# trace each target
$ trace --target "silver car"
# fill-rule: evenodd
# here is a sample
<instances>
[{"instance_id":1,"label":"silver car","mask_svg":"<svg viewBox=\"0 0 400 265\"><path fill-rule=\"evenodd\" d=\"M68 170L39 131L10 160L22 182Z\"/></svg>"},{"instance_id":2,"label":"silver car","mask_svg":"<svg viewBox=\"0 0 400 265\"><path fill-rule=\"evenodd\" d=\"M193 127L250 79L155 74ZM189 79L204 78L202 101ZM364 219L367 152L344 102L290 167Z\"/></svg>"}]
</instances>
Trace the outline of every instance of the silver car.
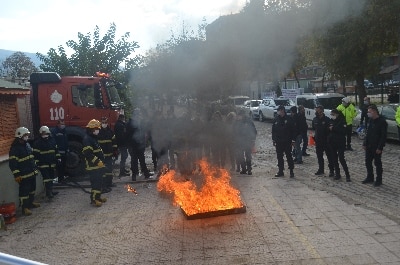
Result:
<instances>
[{"instance_id":1,"label":"silver car","mask_svg":"<svg viewBox=\"0 0 400 265\"><path fill-rule=\"evenodd\" d=\"M396 123L395 117L396 111L399 106L399 104L388 104L384 105L378 105L377 107L380 115L384 116L385 117L388 124L387 134L387 138L390 139L395 140L399 140L397 124ZM361 113L360 110L358 114L356 117L353 121L353 130L357 133L358 128L360 124L361 117ZM359 138L363 138L362 132L361 131L361 137Z\"/></svg>"}]
</instances>

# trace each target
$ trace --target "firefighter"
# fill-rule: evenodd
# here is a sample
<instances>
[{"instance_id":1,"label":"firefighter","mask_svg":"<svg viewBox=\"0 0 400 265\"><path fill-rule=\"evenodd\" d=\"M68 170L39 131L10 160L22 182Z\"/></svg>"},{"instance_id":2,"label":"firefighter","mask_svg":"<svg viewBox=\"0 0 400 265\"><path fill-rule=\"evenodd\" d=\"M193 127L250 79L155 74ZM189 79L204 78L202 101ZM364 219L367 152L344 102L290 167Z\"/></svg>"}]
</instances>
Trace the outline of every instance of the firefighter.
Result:
<instances>
[{"instance_id":1,"label":"firefighter","mask_svg":"<svg viewBox=\"0 0 400 265\"><path fill-rule=\"evenodd\" d=\"M60 183L64 182L67 177L67 173L65 169L66 167L66 161L68 150L68 137L66 132L66 128L65 121L61 119L57 121L57 126L52 130L52 134L56 142L60 156L61 161L62 162L57 164L57 172L58 182Z\"/></svg>"},{"instance_id":2,"label":"firefighter","mask_svg":"<svg viewBox=\"0 0 400 265\"><path fill-rule=\"evenodd\" d=\"M111 191L111 188L116 186L112 183L113 175L113 160L118 156L118 152L115 135L108 123L108 117L102 117L101 122L101 128L97 137L100 146L103 152L104 156L104 161L106 169L105 175L103 177L102 193L106 193Z\"/></svg>"},{"instance_id":3,"label":"firefighter","mask_svg":"<svg viewBox=\"0 0 400 265\"><path fill-rule=\"evenodd\" d=\"M50 200L56 195L59 193L57 192L53 192L53 180L55 176L56 165L61 163L61 158L57 146L55 139L51 136L51 132L47 126L43 126L39 129L40 137L33 143L33 152L36 164L40 171L43 178L43 181L45 188L46 197Z\"/></svg>"},{"instance_id":4,"label":"firefighter","mask_svg":"<svg viewBox=\"0 0 400 265\"><path fill-rule=\"evenodd\" d=\"M99 208L107 199L101 197L102 191L102 181L105 170L104 157L103 152L98 142L97 138L101 127L101 123L95 119L91 119L88 123L86 127L86 134L83 140L83 146L82 153L85 159L86 171L90 178L91 187L91 191L90 196L91 204Z\"/></svg>"},{"instance_id":5,"label":"firefighter","mask_svg":"<svg viewBox=\"0 0 400 265\"><path fill-rule=\"evenodd\" d=\"M20 201L22 208L22 215L28 216L32 214L30 208L35 208L40 207L40 203L34 202L34 197L36 190L36 176L38 173L35 162L32 149L28 142L29 137L30 133L28 129L24 127L18 127L15 132L15 139L11 145L9 153L9 167L13 174L16 182L19 184L19 195Z\"/></svg>"}]
</instances>

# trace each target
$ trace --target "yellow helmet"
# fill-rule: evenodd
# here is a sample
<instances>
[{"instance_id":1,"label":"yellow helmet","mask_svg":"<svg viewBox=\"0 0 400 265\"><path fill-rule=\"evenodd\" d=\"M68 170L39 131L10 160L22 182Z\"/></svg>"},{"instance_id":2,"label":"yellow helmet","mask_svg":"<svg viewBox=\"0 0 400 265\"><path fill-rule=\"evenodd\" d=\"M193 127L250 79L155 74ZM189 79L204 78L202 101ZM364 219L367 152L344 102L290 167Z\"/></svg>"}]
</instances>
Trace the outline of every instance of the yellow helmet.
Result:
<instances>
[{"instance_id":1,"label":"yellow helmet","mask_svg":"<svg viewBox=\"0 0 400 265\"><path fill-rule=\"evenodd\" d=\"M41 128L40 126L39 133L42 134L51 134L50 129L49 130L48 126L42 126Z\"/></svg>"},{"instance_id":2,"label":"yellow helmet","mask_svg":"<svg viewBox=\"0 0 400 265\"><path fill-rule=\"evenodd\" d=\"M30 131L25 127L21 127L17 128L15 133L15 137L22 138L24 135L29 134L30 134Z\"/></svg>"},{"instance_id":3,"label":"yellow helmet","mask_svg":"<svg viewBox=\"0 0 400 265\"><path fill-rule=\"evenodd\" d=\"M98 120L94 119L93 119L91 120L90 120L86 127L89 128L93 129L97 128L100 129L101 125L101 124Z\"/></svg>"}]
</instances>

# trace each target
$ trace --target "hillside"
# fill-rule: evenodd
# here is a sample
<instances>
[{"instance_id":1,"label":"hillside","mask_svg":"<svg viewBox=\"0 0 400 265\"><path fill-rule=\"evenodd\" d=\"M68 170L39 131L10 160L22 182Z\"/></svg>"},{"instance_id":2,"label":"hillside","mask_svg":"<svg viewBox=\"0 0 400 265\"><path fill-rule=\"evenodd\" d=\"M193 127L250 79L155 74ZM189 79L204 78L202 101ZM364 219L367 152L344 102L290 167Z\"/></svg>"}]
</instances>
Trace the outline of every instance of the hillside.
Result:
<instances>
[{"instance_id":1,"label":"hillside","mask_svg":"<svg viewBox=\"0 0 400 265\"><path fill-rule=\"evenodd\" d=\"M8 50L0 49L0 64L8 57L12 55L14 53L18 51L14 51ZM26 56L30 58L31 60L35 65L38 68L41 63L41 62L37 57L35 53L31 53L23 52Z\"/></svg>"}]
</instances>

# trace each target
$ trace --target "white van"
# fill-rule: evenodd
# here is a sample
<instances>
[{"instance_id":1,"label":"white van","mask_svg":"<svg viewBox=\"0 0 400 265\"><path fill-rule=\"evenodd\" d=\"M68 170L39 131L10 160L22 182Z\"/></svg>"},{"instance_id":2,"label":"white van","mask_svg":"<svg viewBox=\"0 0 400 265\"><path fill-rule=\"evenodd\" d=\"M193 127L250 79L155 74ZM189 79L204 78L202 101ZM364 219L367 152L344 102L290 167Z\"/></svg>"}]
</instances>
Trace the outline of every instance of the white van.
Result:
<instances>
[{"instance_id":1,"label":"white van","mask_svg":"<svg viewBox=\"0 0 400 265\"><path fill-rule=\"evenodd\" d=\"M296 106L303 105L305 109L305 114L307 122L310 128L312 125L312 121L315 116L315 108L321 104L324 108L324 112L327 117L330 117L330 111L338 107L342 102L342 100L345 96L339 93L323 93L311 94L305 93L307 94L297 95L296 98Z\"/></svg>"}]
</instances>

